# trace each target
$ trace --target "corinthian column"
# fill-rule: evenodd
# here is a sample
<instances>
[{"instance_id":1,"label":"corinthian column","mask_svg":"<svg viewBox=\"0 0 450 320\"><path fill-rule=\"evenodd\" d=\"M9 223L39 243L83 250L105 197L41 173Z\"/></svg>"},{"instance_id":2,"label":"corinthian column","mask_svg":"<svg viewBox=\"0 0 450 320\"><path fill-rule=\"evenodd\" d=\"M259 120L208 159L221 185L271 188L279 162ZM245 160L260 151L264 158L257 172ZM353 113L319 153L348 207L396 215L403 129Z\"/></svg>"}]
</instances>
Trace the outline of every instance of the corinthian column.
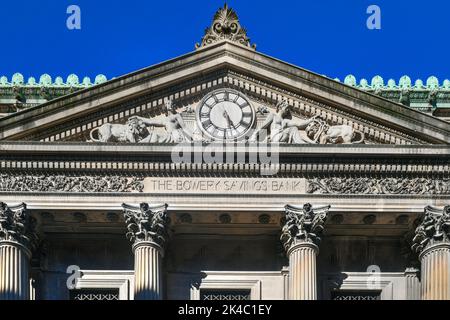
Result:
<instances>
[{"instance_id":1,"label":"corinthian column","mask_svg":"<svg viewBox=\"0 0 450 320\"><path fill-rule=\"evenodd\" d=\"M162 260L164 256L164 249L168 236L167 227L168 223L167 210L167 205L152 207L143 202L139 207L135 207L123 204L124 214L128 230L127 237L133 244L132 250L135 256L135 300L162 300L163 295L162 274Z\"/></svg>"},{"instance_id":2,"label":"corinthian column","mask_svg":"<svg viewBox=\"0 0 450 320\"><path fill-rule=\"evenodd\" d=\"M424 209L425 211L422 222L418 227L413 242L412 249L419 254L419 258L421 262L421 286L422 300L450 300L450 205L441 210L430 206Z\"/></svg>"},{"instance_id":3,"label":"corinthian column","mask_svg":"<svg viewBox=\"0 0 450 320\"><path fill-rule=\"evenodd\" d=\"M286 222L282 230L281 240L283 243L289 258L289 300L317 300L317 283L316 258L319 252L320 236L323 230L330 206L313 209L310 204L306 204L303 208L292 206L286 206Z\"/></svg>"},{"instance_id":4,"label":"corinthian column","mask_svg":"<svg viewBox=\"0 0 450 320\"><path fill-rule=\"evenodd\" d=\"M29 289L30 286L29 273L31 253L31 248L36 239L34 232L36 222L26 211L26 205L24 204L14 207L9 207L4 203L0 203L0 300L30 300Z\"/></svg>"}]
</instances>

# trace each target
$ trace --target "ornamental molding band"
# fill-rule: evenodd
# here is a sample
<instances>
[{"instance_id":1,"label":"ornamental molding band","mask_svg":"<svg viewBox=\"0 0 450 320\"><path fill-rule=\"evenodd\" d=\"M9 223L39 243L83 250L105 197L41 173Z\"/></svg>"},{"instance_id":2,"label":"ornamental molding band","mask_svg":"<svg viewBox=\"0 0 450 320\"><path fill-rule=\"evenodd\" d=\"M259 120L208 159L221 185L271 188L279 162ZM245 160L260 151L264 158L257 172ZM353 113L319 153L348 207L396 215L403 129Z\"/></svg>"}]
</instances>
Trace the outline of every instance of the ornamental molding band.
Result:
<instances>
[{"instance_id":1,"label":"ornamental molding band","mask_svg":"<svg viewBox=\"0 0 450 320\"><path fill-rule=\"evenodd\" d=\"M133 243L134 246L144 242L148 242L156 244L163 249L164 249L169 237L168 227L169 221L167 210L168 206L167 204L151 207L148 203L143 203L138 207L125 204L122 205L124 213L125 221L128 231L126 235L128 240Z\"/></svg>"},{"instance_id":2,"label":"ornamental molding band","mask_svg":"<svg viewBox=\"0 0 450 320\"><path fill-rule=\"evenodd\" d=\"M12 113L12 109L21 110L33 107L54 99L73 93L77 91L105 83L108 79L103 75L96 75L94 82L88 76L81 79L76 74L70 74L65 81L59 76L54 79L48 74L42 74L38 80L34 77L29 77L26 82L23 75L19 73L15 73L10 80L5 76L0 76L0 105L9 106L11 107L0 109L0 112Z\"/></svg>"},{"instance_id":3,"label":"ornamental molding band","mask_svg":"<svg viewBox=\"0 0 450 320\"><path fill-rule=\"evenodd\" d=\"M10 207L6 204L0 201L0 246L2 242L14 242L23 245L30 253L37 243L37 236L35 232L37 222L27 211L26 204L24 203L14 207Z\"/></svg>"},{"instance_id":4,"label":"ornamental molding band","mask_svg":"<svg viewBox=\"0 0 450 320\"><path fill-rule=\"evenodd\" d=\"M422 195L450 195L450 179L418 178L413 178L409 179L403 178L374 178L364 177L346 178L334 177L332 178L316 178L308 181L307 193L312 194L318 194L325 195L329 194L360 195Z\"/></svg>"},{"instance_id":5,"label":"ornamental molding band","mask_svg":"<svg viewBox=\"0 0 450 320\"><path fill-rule=\"evenodd\" d=\"M9 173L0 175L0 192L61 193L147 193L154 188L150 187L155 180L147 175L152 170L148 169L145 174L128 176L110 175L105 176L84 174L69 176L44 174L40 175L25 175ZM415 178L380 178L365 176L359 177L354 177L309 178L305 183L306 194L323 195L411 195L433 196L438 195L450 195L450 179L437 179L421 177ZM183 172L190 175L193 170L202 170L197 166L173 166L167 167L160 163L159 170L154 169L155 173L162 172L179 174ZM224 166L215 165L211 170L206 170L210 175L218 171L229 172L235 174L252 173L252 170L245 170L241 167L235 170L231 167L226 170ZM290 171L290 178L303 180L308 171L305 165L305 173ZM256 166L253 172L260 172L261 166ZM205 183L215 178L211 177L203 179Z\"/></svg>"},{"instance_id":6,"label":"ornamental molding band","mask_svg":"<svg viewBox=\"0 0 450 320\"><path fill-rule=\"evenodd\" d=\"M445 243L450 245L450 206L446 206L443 210L435 207L429 206L425 208L425 210L421 224L417 227L413 241L412 250L417 253L421 253L428 248L432 247L434 245Z\"/></svg>"},{"instance_id":7,"label":"ornamental molding band","mask_svg":"<svg viewBox=\"0 0 450 320\"><path fill-rule=\"evenodd\" d=\"M317 246L321 243L321 233L323 232L325 223L331 206L326 206L317 208L313 208L311 204L305 204L302 208L295 206L288 205L285 207L286 215L286 221L282 229L281 240L287 252L294 245L301 243L311 243Z\"/></svg>"},{"instance_id":8,"label":"ornamental molding band","mask_svg":"<svg viewBox=\"0 0 450 320\"><path fill-rule=\"evenodd\" d=\"M250 40L247 35L246 29L241 26L239 19L236 12L225 3L224 7L219 9L216 13L213 21L211 26L206 29L204 37L202 39L201 44L196 44L196 49L202 48L223 40L228 40L253 49L256 49L256 45L251 45Z\"/></svg>"},{"instance_id":9,"label":"ornamental molding band","mask_svg":"<svg viewBox=\"0 0 450 320\"><path fill-rule=\"evenodd\" d=\"M0 192L52 192L75 193L141 193L144 189L144 178L138 177L102 176L75 176L53 175L39 175L35 176L29 175L24 175L2 174L0 177Z\"/></svg>"}]
</instances>

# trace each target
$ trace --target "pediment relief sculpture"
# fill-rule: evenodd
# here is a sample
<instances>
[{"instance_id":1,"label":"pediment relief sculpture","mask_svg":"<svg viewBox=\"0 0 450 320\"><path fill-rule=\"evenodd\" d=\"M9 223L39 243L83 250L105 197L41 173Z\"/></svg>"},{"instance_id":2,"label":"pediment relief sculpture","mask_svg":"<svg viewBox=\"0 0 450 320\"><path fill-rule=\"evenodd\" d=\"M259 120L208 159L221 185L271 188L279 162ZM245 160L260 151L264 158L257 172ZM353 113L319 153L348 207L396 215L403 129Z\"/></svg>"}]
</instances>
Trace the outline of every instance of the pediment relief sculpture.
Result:
<instances>
[{"instance_id":1,"label":"pediment relief sculpture","mask_svg":"<svg viewBox=\"0 0 450 320\"><path fill-rule=\"evenodd\" d=\"M92 142L103 142L101 143L114 142L145 143L180 143L193 140L190 138L191 134L182 117L177 111L171 99L165 103L166 114L163 119L148 119L143 117L135 116L129 118L126 124L105 124L91 131L90 136ZM157 132L154 128L163 128L164 132ZM186 112L190 112L188 109Z\"/></svg>"},{"instance_id":2,"label":"pediment relief sculpture","mask_svg":"<svg viewBox=\"0 0 450 320\"><path fill-rule=\"evenodd\" d=\"M112 124L108 123L92 130L90 134L91 142L104 143L117 142L163 144L176 144L188 142L211 142L215 141L256 143L261 142L287 144L359 144L365 142L365 134L348 125L340 125L334 126L318 116L302 119L292 114L292 108L286 100L279 101L274 109L268 106L260 105L256 108L248 97L237 91L229 89L218 89L206 95L195 108L191 106L186 107L180 113L172 100L167 100L164 107L166 116L154 118L147 118L140 116L131 116L125 124ZM191 119L195 116L195 121L186 121L187 118Z\"/></svg>"},{"instance_id":3,"label":"pediment relief sculpture","mask_svg":"<svg viewBox=\"0 0 450 320\"><path fill-rule=\"evenodd\" d=\"M269 141L273 143L302 144L350 144L363 143L365 139L364 134L347 125L331 126L317 116L304 120L296 120L292 118L291 112L291 108L286 101L280 101L277 105L276 112L270 112L265 122L260 129L255 132L249 141L257 141L259 133L263 130L270 129ZM268 110L263 108L262 110Z\"/></svg>"}]
</instances>

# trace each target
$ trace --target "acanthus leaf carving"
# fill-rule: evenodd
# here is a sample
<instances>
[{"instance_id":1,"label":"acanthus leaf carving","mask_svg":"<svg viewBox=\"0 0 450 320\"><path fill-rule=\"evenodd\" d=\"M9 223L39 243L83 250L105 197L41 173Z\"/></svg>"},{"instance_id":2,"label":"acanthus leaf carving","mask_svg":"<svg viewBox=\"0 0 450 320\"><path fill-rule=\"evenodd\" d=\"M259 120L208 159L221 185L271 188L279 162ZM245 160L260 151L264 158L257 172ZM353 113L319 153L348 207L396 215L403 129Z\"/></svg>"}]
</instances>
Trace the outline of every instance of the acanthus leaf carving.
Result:
<instances>
[{"instance_id":1,"label":"acanthus leaf carving","mask_svg":"<svg viewBox=\"0 0 450 320\"><path fill-rule=\"evenodd\" d=\"M7 241L18 243L26 247L27 249L32 250L37 242L37 236L35 232L37 222L27 211L26 204L23 203L18 206L11 207L0 201L0 242Z\"/></svg>"},{"instance_id":2,"label":"acanthus leaf carving","mask_svg":"<svg viewBox=\"0 0 450 320\"><path fill-rule=\"evenodd\" d=\"M49 175L31 176L7 174L2 174L0 177L0 192L52 192L83 193L127 193L136 192L142 193L144 189L144 178L140 177L102 176L75 176Z\"/></svg>"},{"instance_id":3,"label":"acanthus leaf carving","mask_svg":"<svg viewBox=\"0 0 450 320\"><path fill-rule=\"evenodd\" d=\"M327 219L328 213L331 206L326 206L318 208L313 208L311 204L305 204L302 208L294 206L288 205L285 207L286 215L286 221L282 229L281 240L287 252L294 244L306 242L319 245L321 241L321 235L324 229L324 225Z\"/></svg>"},{"instance_id":4,"label":"acanthus leaf carving","mask_svg":"<svg viewBox=\"0 0 450 320\"><path fill-rule=\"evenodd\" d=\"M167 213L167 204L151 207L148 203L143 203L138 207L125 204L122 205L124 213L125 220L127 227L127 239L136 244L143 242L151 242L157 244L162 248L164 248L169 236L168 228L169 220Z\"/></svg>"},{"instance_id":5,"label":"acanthus leaf carving","mask_svg":"<svg viewBox=\"0 0 450 320\"><path fill-rule=\"evenodd\" d=\"M450 206L446 206L443 210L430 206L426 207L423 215L421 224L417 227L413 241L412 248L413 251L420 254L425 249L433 245L441 243L450 243Z\"/></svg>"},{"instance_id":6,"label":"acanthus leaf carving","mask_svg":"<svg viewBox=\"0 0 450 320\"><path fill-rule=\"evenodd\" d=\"M411 178L380 178L358 177L352 178L342 177L332 177L330 178L316 178L308 181L307 193L312 194L360 194L383 195L391 194L394 195L429 195L450 194L450 179Z\"/></svg>"},{"instance_id":7,"label":"acanthus leaf carving","mask_svg":"<svg viewBox=\"0 0 450 320\"><path fill-rule=\"evenodd\" d=\"M224 7L219 9L216 13L211 27L207 28L204 36L201 43L196 45L197 49L207 46L222 40L228 40L250 48L256 49L256 45L251 45L250 40L247 35L247 31L241 25L238 17L236 13L233 9L229 8L227 4L225 4Z\"/></svg>"}]
</instances>

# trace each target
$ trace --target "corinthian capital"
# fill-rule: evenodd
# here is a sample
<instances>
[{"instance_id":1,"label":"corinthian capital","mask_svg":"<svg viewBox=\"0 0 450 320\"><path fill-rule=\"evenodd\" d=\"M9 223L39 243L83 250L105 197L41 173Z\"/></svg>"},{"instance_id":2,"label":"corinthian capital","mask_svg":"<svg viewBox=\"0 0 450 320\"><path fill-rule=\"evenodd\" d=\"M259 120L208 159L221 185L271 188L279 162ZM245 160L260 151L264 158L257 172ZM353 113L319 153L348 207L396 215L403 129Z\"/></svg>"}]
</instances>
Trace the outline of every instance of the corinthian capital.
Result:
<instances>
[{"instance_id":1,"label":"corinthian capital","mask_svg":"<svg viewBox=\"0 0 450 320\"><path fill-rule=\"evenodd\" d=\"M420 253L425 249L435 244L444 243L450 243L450 206L446 206L443 210L430 206L426 207L423 215L421 224L416 229L412 247L413 251Z\"/></svg>"},{"instance_id":2,"label":"corinthian capital","mask_svg":"<svg viewBox=\"0 0 450 320\"><path fill-rule=\"evenodd\" d=\"M35 243L37 238L35 231L36 225L36 220L30 216L26 209L26 204L22 203L20 206L10 207L6 204L0 201L0 242L6 241L18 243L23 245L27 248L31 250Z\"/></svg>"},{"instance_id":3,"label":"corinthian capital","mask_svg":"<svg viewBox=\"0 0 450 320\"><path fill-rule=\"evenodd\" d=\"M330 206L328 206L317 208L313 208L311 204L305 204L302 208L289 205L285 207L286 213L286 222L282 230L281 240L283 243L287 252L293 244L305 242L319 245L321 240L320 235L324 229L324 225L326 221Z\"/></svg>"},{"instance_id":4,"label":"corinthian capital","mask_svg":"<svg viewBox=\"0 0 450 320\"><path fill-rule=\"evenodd\" d=\"M152 242L157 244L163 248L168 238L168 234L167 227L168 227L167 204L153 207L146 203L142 203L139 207L132 206L125 204L122 205L124 212L125 221L128 229L127 236L128 239L135 244L142 242Z\"/></svg>"}]
</instances>

